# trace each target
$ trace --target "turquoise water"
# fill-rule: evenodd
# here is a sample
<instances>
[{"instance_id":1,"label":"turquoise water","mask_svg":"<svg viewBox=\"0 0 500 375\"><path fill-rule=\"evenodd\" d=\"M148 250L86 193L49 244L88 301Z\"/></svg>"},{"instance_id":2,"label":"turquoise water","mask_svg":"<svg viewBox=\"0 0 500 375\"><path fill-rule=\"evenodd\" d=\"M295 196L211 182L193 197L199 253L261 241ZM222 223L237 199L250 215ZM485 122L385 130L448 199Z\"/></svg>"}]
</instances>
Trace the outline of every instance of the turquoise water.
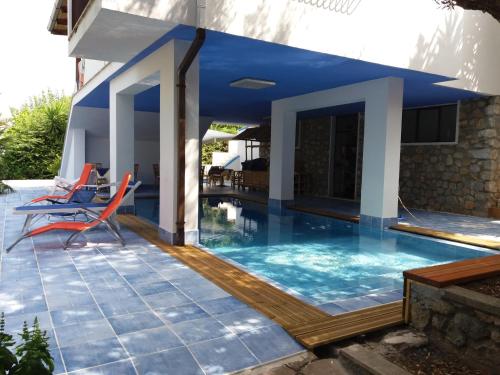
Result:
<instances>
[{"instance_id":1,"label":"turquoise water","mask_svg":"<svg viewBox=\"0 0 500 375\"><path fill-rule=\"evenodd\" d=\"M471 247L453 245L445 242L388 231L371 231L357 225L325 217L289 211L282 215L269 214L266 207L262 205L218 198L209 198L201 200L200 243L214 253L236 262L255 274L266 277L283 288L316 305L371 294L398 291L402 289L402 274L404 270L488 255L490 254Z\"/></svg>"}]
</instances>

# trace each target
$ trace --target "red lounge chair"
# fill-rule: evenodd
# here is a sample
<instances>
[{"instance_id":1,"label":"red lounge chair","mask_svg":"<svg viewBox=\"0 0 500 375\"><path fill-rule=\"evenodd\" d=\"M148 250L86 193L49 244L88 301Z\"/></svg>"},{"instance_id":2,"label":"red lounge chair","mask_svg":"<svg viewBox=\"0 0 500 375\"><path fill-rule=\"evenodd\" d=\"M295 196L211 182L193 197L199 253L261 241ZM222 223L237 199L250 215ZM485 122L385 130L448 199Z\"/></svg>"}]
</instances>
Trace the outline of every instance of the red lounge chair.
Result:
<instances>
[{"instance_id":1,"label":"red lounge chair","mask_svg":"<svg viewBox=\"0 0 500 375\"><path fill-rule=\"evenodd\" d=\"M33 203L37 203L43 201L55 201L66 200L66 201L70 200L74 193L80 189L85 185L86 185L88 181L93 168L93 164L86 163L83 168L81 175L79 179L67 193L63 195L47 195L36 198L29 202L29 204Z\"/></svg>"},{"instance_id":2,"label":"red lounge chair","mask_svg":"<svg viewBox=\"0 0 500 375\"><path fill-rule=\"evenodd\" d=\"M24 234L5 250L7 253L22 240L26 238L31 237L51 231L58 230L72 231L73 232L66 241L64 245L64 249L67 249L73 240L79 235L91 229L96 227L100 224L104 224L106 229L123 245L125 244L124 240L112 220L110 220L111 215L118 209L121 204L131 178L131 173L126 171L117 192L114 197L103 211L99 215L87 212L87 215L95 220L86 222L69 222L65 221L52 223L32 230Z\"/></svg>"}]
</instances>

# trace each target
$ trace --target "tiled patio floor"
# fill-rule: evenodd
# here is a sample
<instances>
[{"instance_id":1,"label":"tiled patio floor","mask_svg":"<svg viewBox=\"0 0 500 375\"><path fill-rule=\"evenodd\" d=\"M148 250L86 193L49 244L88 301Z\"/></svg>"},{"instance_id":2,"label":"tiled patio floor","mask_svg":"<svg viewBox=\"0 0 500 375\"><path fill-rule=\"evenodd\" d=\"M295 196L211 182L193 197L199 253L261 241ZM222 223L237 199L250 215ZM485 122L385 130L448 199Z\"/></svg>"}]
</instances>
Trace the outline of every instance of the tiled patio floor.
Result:
<instances>
[{"instance_id":1,"label":"tiled patio floor","mask_svg":"<svg viewBox=\"0 0 500 375\"><path fill-rule=\"evenodd\" d=\"M57 374L172 374L176 375L228 373L272 361L298 353L304 350L278 325L233 297L159 249L127 230L122 230L128 246L122 247L113 243L111 237L102 231L96 231L86 236L88 242L83 248L74 247L66 252L62 248L62 241L67 234L55 233L23 241L8 255L2 250L0 277L0 310L5 312L8 332L19 332L25 319L30 322L37 316L43 328L48 331ZM10 215L10 208L46 191L21 190L16 193L0 197L0 236L2 249L17 237L24 217Z\"/></svg>"}]
</instances>

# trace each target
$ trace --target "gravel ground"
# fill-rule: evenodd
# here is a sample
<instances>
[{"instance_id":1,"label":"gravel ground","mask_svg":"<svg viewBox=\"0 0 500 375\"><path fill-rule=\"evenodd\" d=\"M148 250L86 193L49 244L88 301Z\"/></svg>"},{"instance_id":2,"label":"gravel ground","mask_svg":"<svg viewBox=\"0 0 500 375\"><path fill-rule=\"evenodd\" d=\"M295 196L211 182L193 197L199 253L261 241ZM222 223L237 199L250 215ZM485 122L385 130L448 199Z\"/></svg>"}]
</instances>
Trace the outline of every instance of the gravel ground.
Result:
<instances>
[{"instance_id":1,"label":"gravel ground","mask_svg":"<svg viewBox=\"0 0 500 375\"><path fill-rule=\"evenodd\" d=\"M487 279L473 282L463 285L465 288L488 295L498 298L500 298L500 277L495 277Z\"/></svg>"},{"instance_id":2,"label":"gravel ground","mask_svg":"<svg viewBox=\"0 0 500 375\"><path fill-rule=\"evenodd\" d=\"M418 348L407 348L404 350L386 353L384 356L392 362L405 369L409 372L416 375L486 375L486 373L478 370L473 369L462 363L459 358L455 355L443 352L438 349L426 346Z\"/></svg>"}]
</instances>

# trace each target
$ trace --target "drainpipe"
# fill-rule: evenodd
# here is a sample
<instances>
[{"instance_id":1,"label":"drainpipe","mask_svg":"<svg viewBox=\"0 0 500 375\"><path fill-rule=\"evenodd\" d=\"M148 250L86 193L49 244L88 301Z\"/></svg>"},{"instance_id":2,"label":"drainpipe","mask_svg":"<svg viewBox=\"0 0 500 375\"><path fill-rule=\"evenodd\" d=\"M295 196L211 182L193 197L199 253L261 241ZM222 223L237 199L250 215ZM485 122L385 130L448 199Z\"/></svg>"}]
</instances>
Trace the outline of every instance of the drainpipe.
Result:
<instances>
[{"instance_id":1,"label":"drainpipe","mask_svg":"<svg viewBox=\"0 0 500 375\"><path fill-rule=\"evenodd\" d=\"M177 211L176 234L175 245L183 246L185 242L184 228L185 224L185 161L186 157L185 153L186 133L186 75L192 63L198 54L205 41L205 29L201 28L197 28L196 32L196 36L183 59L178 69L178 81L177 85L178 89L178 175L177 198Z\"/></svg>"}]
</instances>

